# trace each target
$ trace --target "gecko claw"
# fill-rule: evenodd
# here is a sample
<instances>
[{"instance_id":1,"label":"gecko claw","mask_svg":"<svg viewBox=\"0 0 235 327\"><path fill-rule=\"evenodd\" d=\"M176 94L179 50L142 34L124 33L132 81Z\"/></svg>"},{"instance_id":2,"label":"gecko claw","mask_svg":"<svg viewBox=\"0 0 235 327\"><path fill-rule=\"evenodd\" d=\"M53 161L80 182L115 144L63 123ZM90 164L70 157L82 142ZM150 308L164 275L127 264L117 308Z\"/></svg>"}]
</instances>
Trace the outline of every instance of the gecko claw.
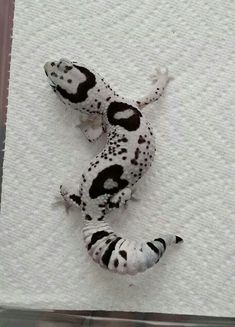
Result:
<instances>
[{"instance_id":1,"label":"gecko claw","mask_svg":"<svg viewBox=\"0 0 235 327\"><path fill-rule=\"evenodd\" d=\"M55 196L55 200L52 204L53 207L64 206L65 208L66 213L68 214L72 205L69 200L68 197L68 193L66 189L61 185L60 186L60 195Z\"/></svg>"},{"instance_id":2,"label":"gecko claw","mask_svg":"<svg viewBox=\"0 0 235 327\"><path fill-rule=\"evenodd\" d=\"M67 214L69 213L71 206L71 205L64 197L60 195L61 196L55 196L55 200L52 204L53 207L57 207L62 206L64 207Z\"/></svg>"},{"instance_id":3,"label":"gecko claw","mask_svg":"<svg viewBox=\"0 0 235 327\"><path fill-rule=\"evenodd\" d=\"M155 84L161 77L161 79L165 79L167 84L169 81L174 79L174 77L168 75L168 68L164 68L164 70L161 70L157 68L155 68L155 72L156 72L155 74L151 74L150 76L150 80L151 79L153 84Z\"/></svg>"}]
</instances>

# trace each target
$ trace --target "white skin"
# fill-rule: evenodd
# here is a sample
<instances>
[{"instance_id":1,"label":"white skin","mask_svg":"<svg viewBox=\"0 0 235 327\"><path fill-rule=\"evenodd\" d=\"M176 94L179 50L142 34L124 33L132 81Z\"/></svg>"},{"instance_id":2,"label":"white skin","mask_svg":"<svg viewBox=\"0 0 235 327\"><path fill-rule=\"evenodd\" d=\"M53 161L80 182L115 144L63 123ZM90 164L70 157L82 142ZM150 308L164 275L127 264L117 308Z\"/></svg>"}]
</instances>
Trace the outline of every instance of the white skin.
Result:
<instances>
[{"instance_id":1,"label":"white skin","mask_svg":"<svg viewBox=\"0 0 235 327\"><path fill-rule=\"evenodd\" d=\"M81 127L88 140L95 141L104 131L107 135L107 142L105 147L90 163L82 175L78 192L73 192L61 186L61 194L67 209L72 205L80 206L85 225L83 232L84 239L88 252L93 260L99 263L101 267L107 268L112 271L124 274L135 274L143 271L157 263L168 245L182 241L180 237L173 235L166 235L149 242L137 242L125 239L116 235L105 220L107 213L117 207L124 205L131 199L134 187L151 165L154 157L155 149L155 139L150 125L140 111L148 104L158 100L169 80L167 69L164 73L158 71L155 77L155 86L148 95L136 101L127 99L118 95L104 80L101 76L91 69L67 59L62 59L59 61L47 62L44 68L50 84L60 99L66 106L79 112L82 117Z\"/></svg>"}]
</instances>

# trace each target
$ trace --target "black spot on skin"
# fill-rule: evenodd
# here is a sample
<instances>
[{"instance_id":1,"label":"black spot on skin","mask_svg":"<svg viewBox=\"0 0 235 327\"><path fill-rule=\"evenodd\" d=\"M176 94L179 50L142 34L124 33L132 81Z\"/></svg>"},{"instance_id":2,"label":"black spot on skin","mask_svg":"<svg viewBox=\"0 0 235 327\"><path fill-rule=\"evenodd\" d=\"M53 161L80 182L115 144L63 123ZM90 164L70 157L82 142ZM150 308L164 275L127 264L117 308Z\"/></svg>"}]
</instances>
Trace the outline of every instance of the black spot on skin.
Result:
<instances>
[{"instance_id":1,"label":"black spot on skin","mask_svg":"<svg viewBox=\"0 0 235 327\"><path fill-rule=\"evenodd\" d=\"M77 69L86 76L86 80L78 85L77 90L75 94L69 93L64 89L58 85L57 87L57 91L66 99L67 99L73 103L78 103L82 102L86 100L88 96L88 91L93 88L96 84L96 80L95 75L86 68L84 67L73 65ZM72 66L67 68L72 69Z\"/></svg>"},{"instance_id":2,"label":"black spot on skin","mask_svg":"<svg viewBox=\"0 0 235 327\"><path fill-rule=\"evenodd\" d=\"M135 153L135 159L137 160L139 158L140 150L139 148L136 148Z\"/></svg>"},{"instance_id":3,"label":"black spot on skin","mask_svg":"<svg viewBox=\"0 0 235 327\"><path fill-rule=\"evenodd\" d=\"M56 65L55 64L53 61L51 64L52 67Z\"/></svg>"},{"instance_id":4,"label":"black spot on skin","mask_svg":"<svg viewBox=\"0 0 235 327\"><path fill-rule=\"evenodd\" d=\"M111 256L113 251L114 250L117 243L121 238L122 237L117 237L115 240L110 243L103 256L102 257L102 261L104 265L108 266L110 259Z\"/></svg>"},{"instance_id":5,"label":"black spot on skin","mask_svg":"<svg viewBox=\"0 0 235 327\"><path fill-rule=\"evenodd\" d=\"M118 259L115 259L114 262L114 267L117 268L119 263Z\"/></svg>"},{"instance_id":6,"label":"black spot on skin","mask_svg":"<svg viewBox=\"0 0 235 327\"><path fill-rule=\"evenodd\" d=\"M72 83L72 80L70 79L67 80L68 83Z\"/></svg>"},{"instance_id":7,"label":"black spot on skin","mask_svg":"<svg viewBox=\"0 0 235 327\"><path fill-rule=\"evenodd\" d=\"M159 251L157 247L154 246L151 242L147 242L147 245L158 255L159 255Z\"/></svg>"},{"instance_id":8,"label":"black spot on skin","mask_svg":"<svg viewBox=\"0 0 235 327\"><path fill-rule=\"evenodd\" d=\"M120 250L119 253L126 261L127 259L127 252L124 250Z\"/></svg>"},{"instance_id":9,"label":"black spot on skin","mask_svg":"<svg viewBox=\"0 0 235 327\"><path fill-rule=\"evenodd\" d=\"M166 247L166 243L165 242L162 238L158 238L153 241L157 241L160 242L163 246L165 252Z\"/></svg>"},{"instance_id":10,"label":"black spot on skin","mask_svg":"<svg viewBox=\"0 0 235 327\"><path fill-rule=\"evenodd\" d=\"M74 194L70 195L70 197L71 201L72 200L80 206L81 204L81 200L80 196L76 195L77 194Z\"/></svg>"},{"instance_id":11,"label":"black spot on skin","mask_svg":"<svg viewBox=\"0 0 235 327\"><path fill-rule=\"evenodd\" d=\"M112 98L110 97L108 97L107 96L106 101L108 101Z\"/></svg>"},{"instance_id":12,"label":"black spot on skin","mask_svg":"<svg viewBox=\"0 0 235 327\"><path fill-rule=\"evenodd\" d=\"M124 137L119 141L124 142L126 142L124 143L128 142L128 139L125 137Z\"/></svg>"},{"instance_id":13,"label":"black spot on skin","mask_svg":"<svg viewBox=\"0 0 235 327\"><path fill-rule=\"evenodd\" d=\"M137 163L136 159L131 159L131 164L136 165L138 165L138 161Z\"/></svg>"},{"instance_id":14,"label":"black spot on skin","mask_svg":"<svg viewBox=\"0 0 235 327\"><path fill-rule=\"evenodd\" d=\"M51 76L58 77L58 76L54 71L53 73L52 71Z\"/></svg>"},{"instance_id":15,"label":"black spot on skin","mask_svg":"<svg viewBox=\"0 0 235 327\"><path fill-rule=\"evenodd\" d=\"M99 109L101 105L101 102L98 102L97 107Z\"/></svg>"},{"instance_id":16,"label":"black spot on skin","mask_svg":"<svg viewBox=\"0 0 235 327\"><path fill-rule=\"evenodd\" d=\"M109 244L111 241L111 239L108 239L104 242L107 244Z\"/></svg>"},{"instance_id":17,"label":"black spot on skin","mask_svg":"<svg viewBox=\"0 0 235 327\"><path fill-rule=\"evenodd\" d=\"M111 194L112 195L116 193L120 190L125 188L128 184L128 180L121 179L121 177L124 171L123 167L120 165L115 164L108 167L104 169L100 172L97 175L94 179L91 186L89 190L89 194L92 199L94 199L100 196L101 195L107 194ZM104 186L106 180L111 178L116 184L117 182L117 186L116 186L111 189L105 189Z\"/></svg>"},{"instance_id":18,"label":"black spot on skin","mask_svg":"<svg viewBox=\"0 0 235 327\"><path fill-rule=\"evenodd\" d=\"M120 205L119 202L113 203L115 202L109 202L108 205L110 209L115 208L119 208Z\"/></svg>"},{"instance_id":19,"label":"black spot on skin","mask_svg":"<svg viewBox=\"0 0 235 327\"><path fill-rule=\"evenodd\" d=\"M63 76L60 76L60 79L63 80Z\"/></svg>"},{"instance_id":20,"label":"black spot on skin","mask_svg":"<svg viewBox=\"0 0 235 327\"><path fill-rule=\"evenodd\" d=\"M138 141L139 144L141 144L145 142L145 140L142 135L140 135Z\"/></svg>"},{"instance_id":21,"label":"black spot on skin","mask_svg":"<svg viewBox=\"0 0 235 327\"><path fill-rule=\"evenodd\" d=\"M92 219L92 217L90 215L86 214L85 219L91 221Z\"/></svg>"},{"instance_id":22,"label":"black spot on skin","mask_svg":"<svg viewBox=\"0 0 235 327\"><path fill-rule=\"evenodd\" d=\"M92 246L99 240L111 234L112 233L103 230L101 231L99 231L93 234L91 238L91 240L87 247L88 251L89 251Z\"/></svg>"},{"instance_id":23,"label":"black spot on skin","mask_svg":"<svg viewBox=\"0 0 235 327\"><path fill-rule=\"evenodd\" d=\"M142 115L138 109L126 103L120 102L112 102L109 106L107 110L107 116L110 124L114 125L118 125L124 128L129 131L134 131L138 129L140 125L140 120L142 116ZM133 115L127 118L116 119L114 114L125 111L130 109L133 111Z\"/></svg>"}]
</instances>

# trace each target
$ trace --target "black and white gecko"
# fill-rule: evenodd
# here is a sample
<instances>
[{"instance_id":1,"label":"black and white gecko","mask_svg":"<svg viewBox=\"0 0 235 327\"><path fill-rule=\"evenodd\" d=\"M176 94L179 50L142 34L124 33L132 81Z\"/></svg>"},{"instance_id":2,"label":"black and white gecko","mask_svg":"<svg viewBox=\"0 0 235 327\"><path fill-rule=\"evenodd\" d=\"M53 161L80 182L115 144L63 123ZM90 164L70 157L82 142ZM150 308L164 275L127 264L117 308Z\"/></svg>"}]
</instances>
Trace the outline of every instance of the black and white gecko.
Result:
<instances>
[{"instance_id":1,"label":"black and white gecko","mask_svg":"<svg viewBox=\"0 0 235 327\"><path fill-rule=\"evenodd\" d=\"M97 140L104 131L107 135L107 141L103 150L91 161L82 175L78 195L61 186L60 192L66 206L75 205L80 207L85 223L83 230L84 239L88 252L95 262L99 263L101 267L107 268L112 271L124 274L134 274L144 271L157 263L168 246L182 241L181 237L173 235L166 235L148 242L131 241L118 236L111 228L106 221L106 214L111 210L121 206L131 199L134 186L149 168L154 158L155 148L155 139L150 125L143 115L141 109L150 103L159 99L169 79L167 70L163 73L158 71L155 77L155 87L149 95L135 102L119 96L99 74L81 64L64 59L57 61L47 62L44 67L51 86L64 104L72 109L77 110L88 117L81 127L84 133L91 142Z\"/></svg>"}]
</instances>

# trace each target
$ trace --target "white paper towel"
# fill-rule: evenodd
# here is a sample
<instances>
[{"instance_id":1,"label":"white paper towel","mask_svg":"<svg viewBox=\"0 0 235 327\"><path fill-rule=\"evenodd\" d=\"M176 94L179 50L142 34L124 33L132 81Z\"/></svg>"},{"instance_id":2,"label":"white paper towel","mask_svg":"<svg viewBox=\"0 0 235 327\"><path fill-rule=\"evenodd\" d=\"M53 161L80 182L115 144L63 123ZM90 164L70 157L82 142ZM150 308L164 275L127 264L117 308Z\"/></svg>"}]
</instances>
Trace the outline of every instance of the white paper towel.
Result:
<instances>
[{"instance_id":1,"label":"white paper towel","mask_svg":"<svg viewBox=\"0 0 235 327\"><path fill-rule=\"evenodd\" d=\"M235 246L234 199L234 84L235 80L234 13L235 6L233 1L194 1L180 0L138 1L75 1L17 0L16 5L12 55L2 202L0 238L0 276L1 305L14 305L32 308L88 309L146 311L193 314L235 316L235 287L234 250ZM156 67L168 67L175 79L168 87L164 96L158 104L154 103L144 112L152 123L157 137L156 161L137 190L142 202L131 203L126 211L117 211L110 216L112 227L124 236L147 240L161 233L177 233L185 239L185 244L170 249L156 267L134 277L116 275L102 269L92 261L85 250L81 234L82 222L77 210L67 217L62 207L54 209L51 205L62 181L77 182L82 170L103 143L89 145L75 125L74 113L65 112L62 105L49 88L43 70L44 61L66 57L87 63L103 75L120 94L135 98L145 95L151 87L148 77Z\"/></svg>"}]
</instances>

